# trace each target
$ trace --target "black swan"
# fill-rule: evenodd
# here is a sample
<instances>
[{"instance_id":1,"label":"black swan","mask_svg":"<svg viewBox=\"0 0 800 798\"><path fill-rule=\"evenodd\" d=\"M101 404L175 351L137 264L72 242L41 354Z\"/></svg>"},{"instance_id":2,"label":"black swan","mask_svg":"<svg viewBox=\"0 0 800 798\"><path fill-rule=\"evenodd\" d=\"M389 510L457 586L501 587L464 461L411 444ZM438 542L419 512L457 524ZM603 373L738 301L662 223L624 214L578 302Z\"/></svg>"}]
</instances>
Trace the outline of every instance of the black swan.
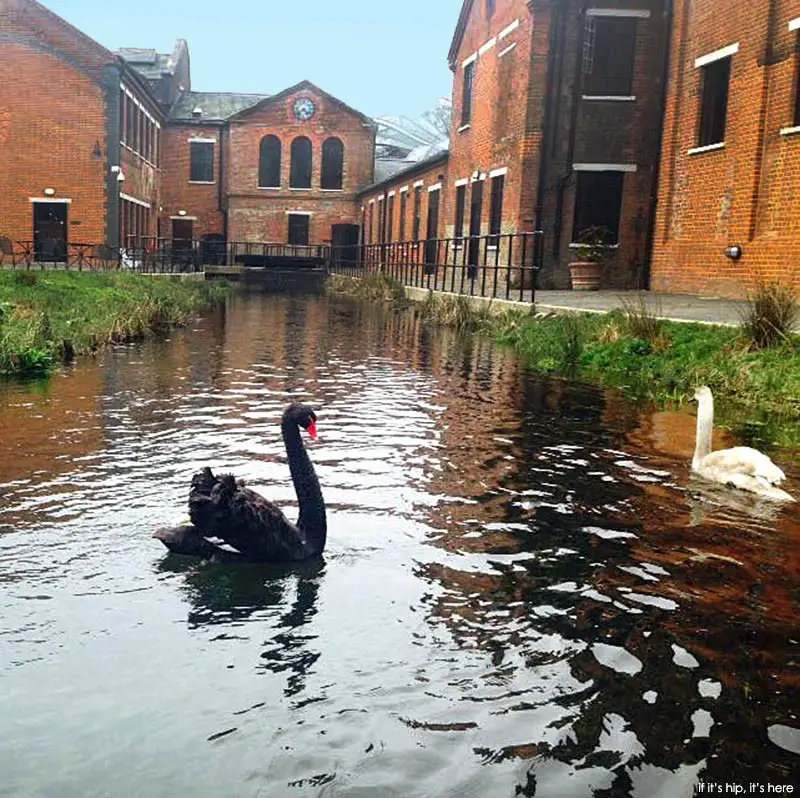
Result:
<instances>
[{"instance_id":1,"label":"black swan","mask_svg":"<svg viewBox=\"0 0 800 798\"><path fill-rule=\"evenodd\" d=\"M326 510L318 479L300 436L300 426L316 439L316 415L311 407L293 403L284 410L281 426L292 478L299 503L299 517L296 525L289 521L278 507L227 473L216 477L208 466L193 476L189 497L190 525L158 529L154 535L172 552L199 556L217 562L288 562L304 560L321 554L326 544ZM217 538L234 548L235 552L217 545L207 538Z\"/></svg>"}]
</instances>

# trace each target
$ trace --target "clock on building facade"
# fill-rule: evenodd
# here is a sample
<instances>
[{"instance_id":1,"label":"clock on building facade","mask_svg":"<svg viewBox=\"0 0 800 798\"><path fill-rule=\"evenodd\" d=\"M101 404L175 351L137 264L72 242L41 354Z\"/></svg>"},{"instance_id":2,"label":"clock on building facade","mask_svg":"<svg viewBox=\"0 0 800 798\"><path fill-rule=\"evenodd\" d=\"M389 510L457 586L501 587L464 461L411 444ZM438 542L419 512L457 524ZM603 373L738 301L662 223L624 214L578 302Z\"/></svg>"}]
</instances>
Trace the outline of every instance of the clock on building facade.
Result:
<instances>
[{"instance_id":1,"label":"clock on building facade","mask_svg":"<svg viewBox=\"0 0 800 798\"><path fill-rule=\"evenodd\" d=\"M295 100L293 104L293 111L295 118L301 121L306 121L312 118L316 110L315 103L309 98L303 97Z\"/></svg>"}]
</instances>

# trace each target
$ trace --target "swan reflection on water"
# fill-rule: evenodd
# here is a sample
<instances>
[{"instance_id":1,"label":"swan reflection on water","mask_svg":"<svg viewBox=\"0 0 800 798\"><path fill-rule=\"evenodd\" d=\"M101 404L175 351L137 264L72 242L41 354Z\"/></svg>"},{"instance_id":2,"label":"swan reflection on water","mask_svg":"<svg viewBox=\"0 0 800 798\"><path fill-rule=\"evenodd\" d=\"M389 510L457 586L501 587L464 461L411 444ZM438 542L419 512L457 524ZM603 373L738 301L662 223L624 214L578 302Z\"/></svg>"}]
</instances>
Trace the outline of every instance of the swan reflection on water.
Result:
<instances>
[{"instance_id":1,"label":"swan reflection on water","mask_svg":"<svg viewBox=\"0 0 800 798\"><path fill-rule=\"evenodd\" d=\"M238 637L236 630L251 622L268 622L274 633L266 640L256 669L275 673L288 672L285 697L292 697L304 691L306 678L321 654L309 646L315 637L302 634L302 630L316 615L319 590L325 575L326 560L320 556L299 563L285 564L239 564L234 566L203 563L183 555L169 554L159 562L156 569L159 574L184 576L179 585L189 604L187 623L190 628L221 626L225 628L212 641L232 640Z\"/></svg>"}]
</instances>

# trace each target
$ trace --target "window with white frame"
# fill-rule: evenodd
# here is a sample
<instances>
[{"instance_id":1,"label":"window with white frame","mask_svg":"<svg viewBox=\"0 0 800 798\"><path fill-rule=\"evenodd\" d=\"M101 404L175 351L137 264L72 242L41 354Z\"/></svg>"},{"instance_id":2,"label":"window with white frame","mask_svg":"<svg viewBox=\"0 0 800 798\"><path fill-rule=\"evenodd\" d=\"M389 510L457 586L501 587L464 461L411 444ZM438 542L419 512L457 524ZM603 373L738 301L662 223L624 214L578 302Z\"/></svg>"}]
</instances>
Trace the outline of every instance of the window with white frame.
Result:
<instances>
[{"instance_id":1,"label":"window with white frame","mask_svg":"<svg viewBox=\"0 0 800 798\"><path fill-rule=\"evenodd\" d=\"M190 175L189 180L192 182L200 182L209 183L214 181L214 141L192 141L190 144Z\"/></svg>"},{"instance_id":2,"label":"window with white frame","mask_svg":"<svg viewBox=\"0 0 800 798\"><path fill-rule=\"evenodd\" d=\"M637 19L633 16L606 16L588 15L586 19L582 54L583 94L593 96L632 96L636 39Z\"/></svg>"},{"instance_id":3,"label":"window with white frame","mask_svg":"<svg viewBox=\"0 0 800 798\"><path fill-rule=\"evenodd\" d=\"M572 236L572 242L580 243L589 230L606 231L605 240L608 245L618 244L624 179L624 172L620 170L609 170L595 171L577 171L577 181Z\"/></svg>"}]
</instances>

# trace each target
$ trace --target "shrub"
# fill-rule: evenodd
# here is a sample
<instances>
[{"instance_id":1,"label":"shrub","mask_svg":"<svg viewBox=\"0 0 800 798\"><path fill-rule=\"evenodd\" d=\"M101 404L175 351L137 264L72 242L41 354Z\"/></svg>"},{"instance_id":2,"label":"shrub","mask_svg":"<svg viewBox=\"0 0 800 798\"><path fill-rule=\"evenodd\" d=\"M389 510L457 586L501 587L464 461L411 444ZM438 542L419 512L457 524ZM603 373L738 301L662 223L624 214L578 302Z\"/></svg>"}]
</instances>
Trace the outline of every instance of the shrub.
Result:
<instances>
[{"instance_id":1,"label":"shrub","mask_svg":"<svg viewBox=\"0 0 800 798\"><path fill-rule=\"evenodd\" d=\"M791 288L783 283L774 282L759 282L754 292L748 296L746 306L742 313L742 324L745 335L751 346L761 349L776 345L787 340L798 319L798 301Z\"/></svg>"}]
</instances>

